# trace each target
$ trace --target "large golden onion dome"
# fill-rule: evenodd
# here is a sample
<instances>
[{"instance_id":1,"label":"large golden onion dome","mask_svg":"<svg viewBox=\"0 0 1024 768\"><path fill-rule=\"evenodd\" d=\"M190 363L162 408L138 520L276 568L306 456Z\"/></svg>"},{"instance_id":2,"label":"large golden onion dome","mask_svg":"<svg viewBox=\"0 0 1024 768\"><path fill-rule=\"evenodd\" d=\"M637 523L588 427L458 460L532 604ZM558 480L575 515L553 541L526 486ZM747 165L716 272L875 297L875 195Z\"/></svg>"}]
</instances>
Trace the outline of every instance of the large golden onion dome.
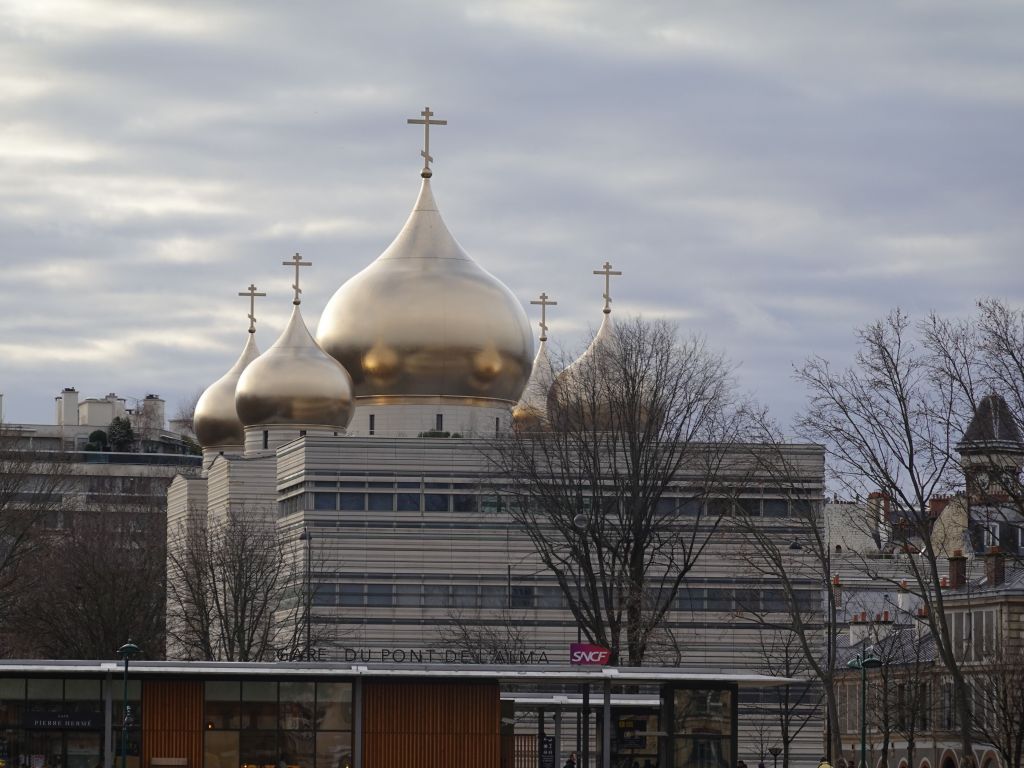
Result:
<instances>
[{"instance_id":1,"label":"large golden onion dome","mask_svg":"<svg viewBox=\"0 0 1024 768\"><path fill-rule=\"evenodd\" d=\"M345 369L317 345L304 324L297 301L284 333L265 353L249 364L239 379L235 399L238 416L244 426L266 425L321 426L346 428L355 412L351 380Z\"/></svg>"},{"instance_id":2,"label":"large golden onion dome","mask_svg":"<svg viewBox=\"0 0 1024 768\"><path fill-rule=\"evenodd\" d=\"M517 403L530 375L533 342L524 310L510 289L472 260L448 231L432 195L429 178L424 178L416 204L398 236L376 260L341 286L333 296L322 314L316 337L321 346L351 373L357 398L387 402L419 397L448 397L471 401L494 400Z\"/></svg>"},{"instance_id":3,"label":"large golden onion dome","mask_svg":"<svg viewBox=\"0 0 1024 768\"><path fill-rule=\"evenodd\" d=\"M247 366L260 355L255 342L254 330L250 330L246 344L240 356L231 369L204 391L197 402L194 413L194 430L199 443L204 449L240 448L244 443L243 427L236 411L235 402L236 388L240 377Z\"/></svg>"}]
</instances>

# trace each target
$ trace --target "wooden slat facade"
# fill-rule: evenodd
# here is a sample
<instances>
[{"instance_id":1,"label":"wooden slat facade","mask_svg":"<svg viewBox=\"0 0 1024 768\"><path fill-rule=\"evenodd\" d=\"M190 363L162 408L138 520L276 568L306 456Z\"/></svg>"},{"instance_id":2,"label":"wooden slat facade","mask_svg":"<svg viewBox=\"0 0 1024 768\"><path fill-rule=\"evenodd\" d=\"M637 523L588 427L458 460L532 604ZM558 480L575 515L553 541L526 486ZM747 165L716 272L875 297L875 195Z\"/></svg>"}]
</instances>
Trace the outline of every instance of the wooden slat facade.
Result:
<instances>
[{"instance_id":1,"label":"wooden slat facade","mask_svg":"<svg viewBox=\"0 0 1024 768\"><path fill-rule=\"evenodd\" d=\"M150 768L152 758L186 758L188 768L203 768L203 684L199 681L167 680L147 680L143 683L142 692L143 732L142 739L142 768Z\"/></svg>"},{"instance_id":2,"label":"wooden slat facade","mask_svg":"<svg viewBox=\"0 0 1024 768\"><path fill-rule=\"evenodd\" d=\"M501 756L500 724L501 720L500 691L497 682L470 683L400 680L396 681L367 681L364 687L364 768L408 768L412 765L422 768L498 768Z\"/></svg>"}]
</instances>

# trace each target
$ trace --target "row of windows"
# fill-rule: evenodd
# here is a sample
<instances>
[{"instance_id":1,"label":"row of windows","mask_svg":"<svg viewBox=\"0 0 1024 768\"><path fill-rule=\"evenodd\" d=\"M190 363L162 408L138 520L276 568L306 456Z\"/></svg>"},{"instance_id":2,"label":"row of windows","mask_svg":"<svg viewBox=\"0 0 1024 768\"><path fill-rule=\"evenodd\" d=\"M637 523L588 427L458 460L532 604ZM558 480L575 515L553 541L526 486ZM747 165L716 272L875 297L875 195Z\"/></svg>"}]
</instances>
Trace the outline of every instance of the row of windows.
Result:
<instances>
[{"instance_id":1,"label":"row of windows","mask_svg":"<svg viewBox=\"0 0 1024 768\"><path fill-rule=\"evenodd\" d=\"M438 608L463 609L543 609L568 610L568 600L558 586L511 585L511 591L507 585L352 583L317 584L314 589L314 604L320 606ZM675 610L690 612L748 612L755 613L788 611L788 603L782 590L689 587L680 589L676 597ZM796 593L797 604L802 611L812 612L820 609L820 596L816 590L801 590ZM652 595L652 606L657 596Z\"/></svg>"},{"instance_id":2,"label":"row of windows","mask_svg":"<svg viewBox=\"0 0 1024 768\"><path fill-rule=\"evenodd\" d=\"M352 692L350 682L207 681L205 685L205 713L207 730L352 730Z\"/></svg>"},{"instance_id":3,"label":"row of windows","mask_svg":"<svg viewBox=\"0 0 1024 768\"><path fill-rule=\"evenodd\" d=\"M314 491L296 495L279 502L279 514L283 516L302 510L330 511L419 512L437 512L476 513L482 509L489 512L497 510L498 502L494 497L471 494L448 494L413 491L408 492L390 493L371 490L367 492L347 491L340 492ZM746 516L777 518L788 517L791 511L790 503L785 499L715 499L707 500L670 497L657 501L656 512L660 515L698 516L702 513L714 517L740 512ZM805 501L795 501L794 506L812 503ZM419 483L408 483L417 488ZM383 483L386 487L391 487L391 483ZM428 488L435 484L427 483Z\"/></svg>"}]
</instances>

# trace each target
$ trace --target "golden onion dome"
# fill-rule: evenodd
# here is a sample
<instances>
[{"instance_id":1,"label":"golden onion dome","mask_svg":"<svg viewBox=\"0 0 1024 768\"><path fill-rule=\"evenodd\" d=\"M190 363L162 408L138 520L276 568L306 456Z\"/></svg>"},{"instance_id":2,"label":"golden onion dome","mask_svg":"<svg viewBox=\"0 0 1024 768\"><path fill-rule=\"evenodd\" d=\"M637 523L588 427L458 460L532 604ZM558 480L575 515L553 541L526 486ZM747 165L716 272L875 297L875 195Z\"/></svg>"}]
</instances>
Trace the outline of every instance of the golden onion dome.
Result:
<instances>
[{"instance_id":1,"label":"golden onion dome","mask_svg":"<svg viewBox=\"0 0 1024 768\"><path fill-rule=\"evenodd\" d=\"M240 356L231 369L204 391L197 402L194 413L194 430L199 443L203 448L210 449L240 447L244 444L244 431L235 408L235 394L239 379L246 367L260 355L256 345L254 332L250 330L246 344Z\"/></svg>"},{"instance_id":2,"label":"golden onion dome","mask_svg":"<svg viewBox=\"0 0 1024 768\"><path fill-rule=\"evenodd\" d=\"M524 309L508 288L473 260L448 231L432 195L429 178L424 178L416 204L398 236L376 260L341 286L327 304L316 332L319 345L351 373L357 398L392 400L420 397L449 397L467 400L497 400L513 403L519 400L531 372L532 339Z\"/></svg>"},{"instance_id":3,"label":"golden onion dome","mask_svg":"<svg viewBox=\"0 0 1024 768\"><path fill-rule=\"evenodd\" d=\"M552 421L564 427L592 425L610 425L612 418L606 394L615 389L609 382L609 378L615 376L615 329L611 319L610 311L606 309L602 323L596 335L580 357L555 376L548 394L548 412Z\"/></svg>"},{"instance_id":4,"label":"golden onion dome","mask_svg":"<svg viewBox=\"0 0 1024 768\"><path fill-rule=\"evenodd\" d=\"M512 411L512 420L514 428L529 430L543 428L547 420L548 412L548 396L553 380L553 370L547 350L546 338L542 337L533 364L531 376L521 398Z\"/></svg>"},{"instance_id":5,"label":"golden onion dome","mask_svg":"<svg viewBox=\"0 0 1024 768\"><path fill-rule=\"evenodd\" d=\"M239 379L235 399L238 416L244 426L277 425L347 427L354 413L354 406L351 380L345 369L317 345L304 324L297 301L286 329L274 344L246 368Z\"/></svg>"}]
</instances>

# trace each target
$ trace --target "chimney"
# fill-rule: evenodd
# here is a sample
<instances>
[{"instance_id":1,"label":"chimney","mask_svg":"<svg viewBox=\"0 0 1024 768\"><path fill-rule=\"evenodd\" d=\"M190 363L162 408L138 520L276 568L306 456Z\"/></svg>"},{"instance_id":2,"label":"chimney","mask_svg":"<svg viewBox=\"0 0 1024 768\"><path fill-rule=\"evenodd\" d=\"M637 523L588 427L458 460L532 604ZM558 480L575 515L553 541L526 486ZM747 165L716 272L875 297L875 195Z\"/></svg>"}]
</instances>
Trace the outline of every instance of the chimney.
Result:
<instances>
[{"instance_id":1,"label":"chimney","mask_svg":"<svg viewBox=\"0 0 1024 768\"><path fill-rule=\"evenodd\" d=\"M877 534L882 524L889 522L890 504L890 500L888 496L880 491L875 491L868 494L867 501L867 505L868 523L871 531Z\"/></svg>"},{"instance_id":2,"label":"chimney","mask_svg":"<svg viewBox=\"0 0 1024 768\"><path fill-rule=\"evenodd\" d=\"M966 559L963 554L963 551L958 549L954 551L953 555L948 558L949 572L949 586L953 589L960 589L966 585Z\"/></svg>"},{"instance_id":3,"label":"chimney","mask_svg":"<svg viewBox=\"0 0 1024 768\"><path fill-rule=\"evenodd\" d=\"M836 606L841 605L842 599L842 587L839 574L833 576L832 582L833 598Z\"/></svg>"},{"instance_id":4,"label":"chimney","mask_svg":"<svg viewBox=\"0 0 1024 768\"><path fill-rule=\"evenodd\" d=\"M934 496L928 500L928 510L930 518L936 519L948 505L950 501L950 497L946 496Z\"/></svg>"},{"instance_id":5,"label":"chimney","mask_svg":"<svg viewBox=\"0 0 1024 768\"><path fill-rule=\"evenodd\" d=\"M79 425L79 394L75 388L71 387L65 387L61 393L56 397L57 413L57 426L75 426Z\"/></svg>"},{"instance_id":6,"label":"chimney","mask_svg":"<svg viewBox=\"0 0 1024 768\"><path fill-rule=\"evenodd\" d=\"M984 556L987 585L991 587L1002 585L1005 581L1005 560L1001 548L997 546L992 546Z\"/></svg>"}]
</instances>

